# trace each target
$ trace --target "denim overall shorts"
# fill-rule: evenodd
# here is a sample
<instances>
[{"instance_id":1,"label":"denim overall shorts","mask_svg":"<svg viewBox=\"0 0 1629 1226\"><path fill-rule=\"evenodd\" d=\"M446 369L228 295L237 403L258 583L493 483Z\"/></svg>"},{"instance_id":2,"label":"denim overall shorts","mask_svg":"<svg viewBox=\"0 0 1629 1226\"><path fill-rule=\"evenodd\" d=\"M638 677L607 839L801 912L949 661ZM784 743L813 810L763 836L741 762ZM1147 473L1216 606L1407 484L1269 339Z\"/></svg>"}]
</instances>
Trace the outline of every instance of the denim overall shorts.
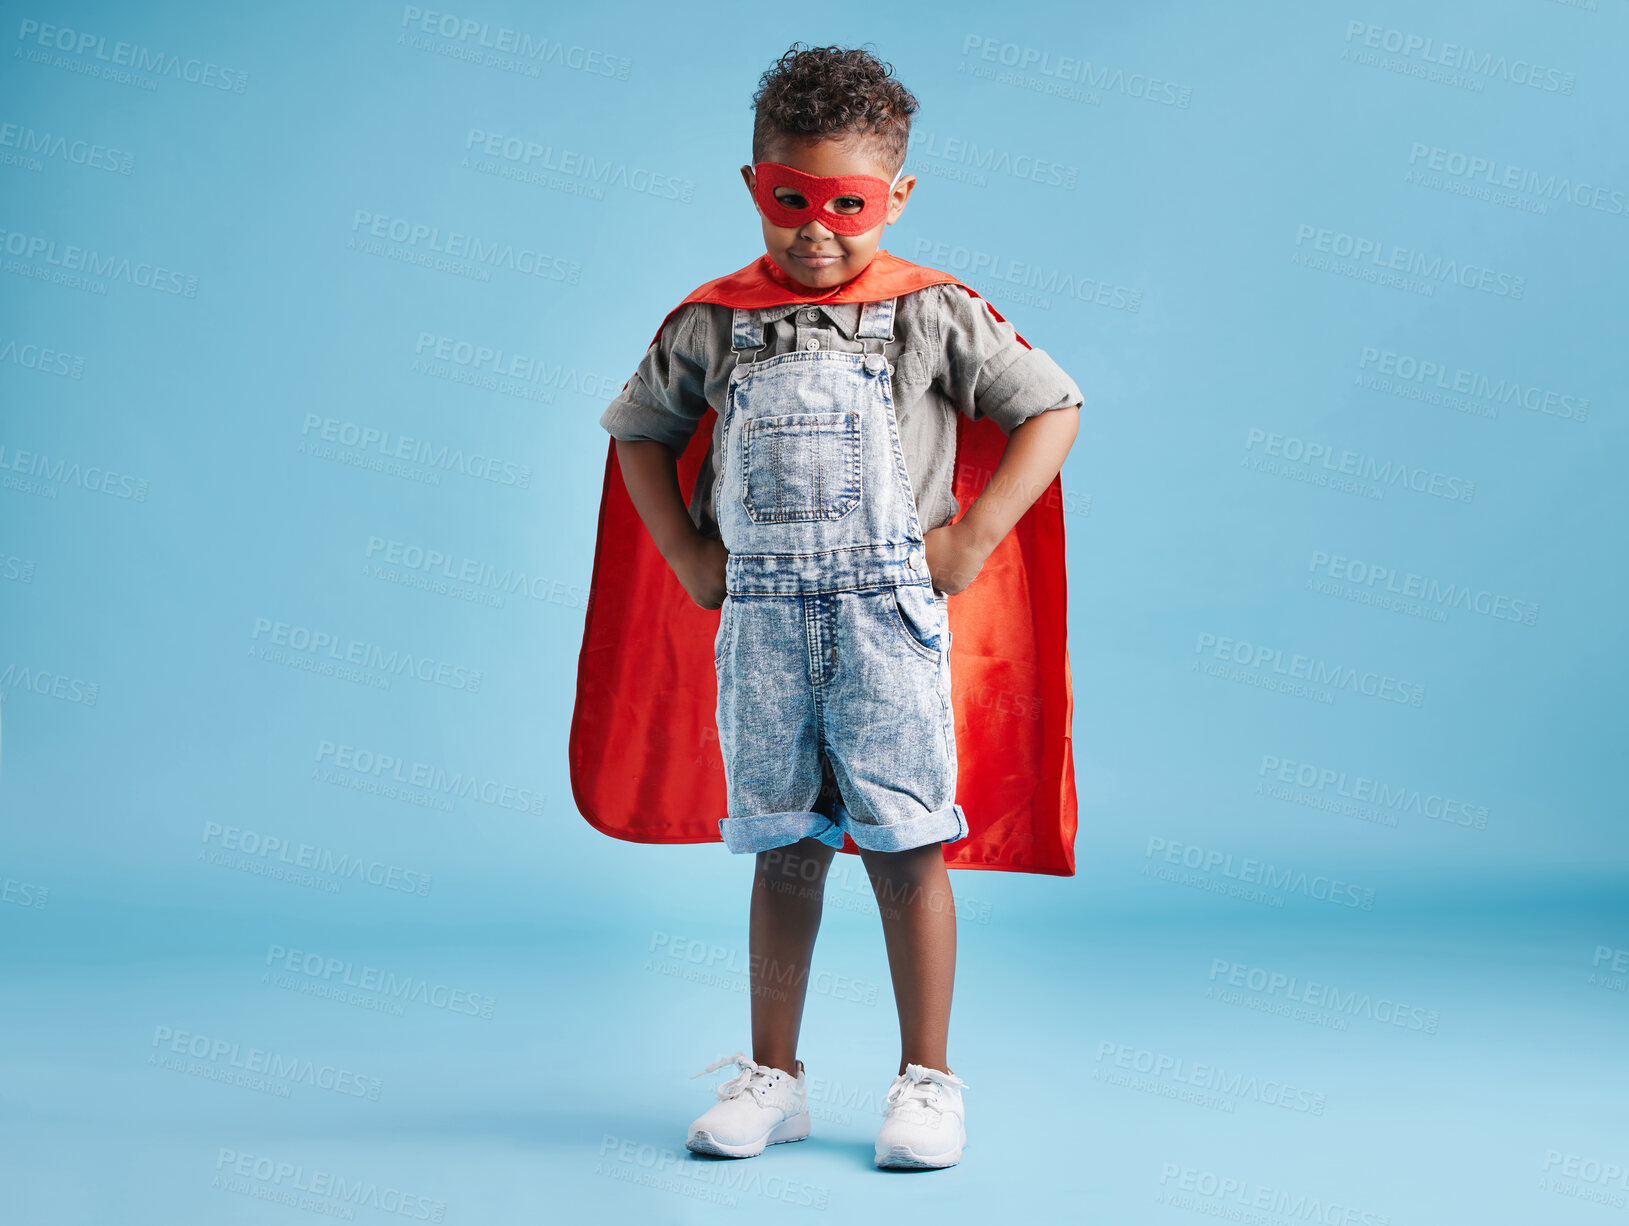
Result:
<instances>
[{"instance_id":1,"label":"denim overall shorts","mask_svg":"<svg viewBox=\"0 0 1629 1226\"><path fill-rule=\"evenodd\" d=\"M864 351L796 350L754 362L764 343L762 322L749 310L734 309L731 373L713 498L720 534L729 556L715 652L718 683L717 724L727 784L727 814L718 825L731 852L758 852L811 837L840 848L846 831L860 849L898 851L966 838L969 826L955 796L957 763L949 662L948 598L932 588L914 496L901 450L884 343L892 339L895 299L862 304L858 333Z\"/></svg>"}]
</instances>

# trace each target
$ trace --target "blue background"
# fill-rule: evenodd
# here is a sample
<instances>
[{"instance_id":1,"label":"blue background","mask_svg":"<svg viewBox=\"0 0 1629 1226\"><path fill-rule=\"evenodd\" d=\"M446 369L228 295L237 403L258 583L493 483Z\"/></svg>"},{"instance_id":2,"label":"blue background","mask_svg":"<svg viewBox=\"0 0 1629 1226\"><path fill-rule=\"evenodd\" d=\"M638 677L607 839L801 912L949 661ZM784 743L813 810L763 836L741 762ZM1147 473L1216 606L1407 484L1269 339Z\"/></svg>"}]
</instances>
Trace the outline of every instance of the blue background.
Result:
<instances>
[{"instance_id":1,"label":"blue background","mask_svg":"<svg viewBox=\"0 0 1629 1226\"><path fill-rule=\"evenodd\" d=\"M1078 1221L1591 1222L1616 1220L1629 1200L1623 1090L1629 975L1623 779L1624 278L1628 213L1622 1L1465 3L828 6L529 6L485 0L470 7L7 4L0 28L0 272L0 958L0 1178L9 1222L746 1221L767 1210L806 1220ZM869 1148L899 1051L880 926L854 857L836 863L803 1031L816 1135L744 1164L691 1161L681 1145L717 1081L687 1075L749 1042L744 968L750 863L713 845L650 847L606 839L574 811L565 755L606 445L598 417L683 294L763 250L741 181L757 75L796 40L873 45L921 101L907 167L920 182L886 249L961 276L1078 380L1088 400L1064 473L1080 819L1077 877L955 872L962 921L951 1065L968 1082L969 1147L959 1168L915 1177L876 1173ZM308 637L421 663L336 669ZM381 972L425 986L406 1002L334 988ZM456 231L513 258L443 259ZM506 28L560 56L491 53ZM167 68L120 67L122 41Z\"/></svg>"}]
</instances>

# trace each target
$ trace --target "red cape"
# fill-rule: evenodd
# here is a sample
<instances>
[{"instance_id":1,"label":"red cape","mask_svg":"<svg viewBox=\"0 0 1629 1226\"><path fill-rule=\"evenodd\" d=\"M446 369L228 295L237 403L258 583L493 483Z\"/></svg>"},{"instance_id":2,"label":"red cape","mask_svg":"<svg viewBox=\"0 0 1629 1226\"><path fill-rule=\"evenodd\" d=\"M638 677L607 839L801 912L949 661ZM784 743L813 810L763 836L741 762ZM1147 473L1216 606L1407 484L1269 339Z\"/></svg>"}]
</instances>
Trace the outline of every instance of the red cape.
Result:
<instances>
[{"instance_id":1,"label":"red cape","mask_svg":"<svg viewBox=\"0 0 1629 1226\"><path fill-rule=\"evenodd\" d=\"M609 443L569 746L571 784L578 809L595 828L614 837L641 843L720 842L718 820L726 815L725 780L716 729L716 677L710 656L720 612L695 606L656 549L625 488L612 439ZM990 556L972 585L949 598L953 700L959 767L956 797L969 820L969 837L942 845L947 866L1073 876L1077 807L1072 754L1072 685L1067 649L1065 547L1060 480L1056 477ZM915 264L881 250L859 275L832 290L812 292L792 281L766 254L745 268L703 284L683 299L753 309L795 302L843 303L882 300L938 283L956 284L977 299L981 296L950 273ZM973 422L958 413L954 494L963 512L986 486L1008 439L990 418ZM717 410L709 406L677 465L680 489L688 496L712 440ZM841 850L858 853L847 837Z\"/></svg>"}]
</instances>

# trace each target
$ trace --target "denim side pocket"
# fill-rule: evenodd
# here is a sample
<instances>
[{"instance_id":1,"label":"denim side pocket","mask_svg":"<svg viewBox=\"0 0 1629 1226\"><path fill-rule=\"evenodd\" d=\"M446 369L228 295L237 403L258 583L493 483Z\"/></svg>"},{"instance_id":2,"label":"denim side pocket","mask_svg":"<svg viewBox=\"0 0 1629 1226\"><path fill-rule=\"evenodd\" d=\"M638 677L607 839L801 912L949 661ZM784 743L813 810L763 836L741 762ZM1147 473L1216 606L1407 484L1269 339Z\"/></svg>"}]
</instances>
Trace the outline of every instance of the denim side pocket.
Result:
<instances>
[{"instance_id":1,"label":"denim side pocket","mask_svg":"<svg viewBox=\"0 0 1629 1226\"><path fill-rule=\"evenodd\" d=\"M889 604L893 613L893 619L905 641L919 654L936 662L940 659L941 640L939 622L940 614L938 606L925 584L896 585L890 589Z\"/></svg>"},{"instance_id":2,"label":"denim side pocket","mask_svg":"<svg viewBox=\"0 0 1629 1226\"><path fill-rule=\"evenodd\" d=\"M734 604L734 598L727 592L719 609L719 624L715 636L715 668L721 665L729 643L729 633L730 613Z\"/></svg>"}]
</instances>

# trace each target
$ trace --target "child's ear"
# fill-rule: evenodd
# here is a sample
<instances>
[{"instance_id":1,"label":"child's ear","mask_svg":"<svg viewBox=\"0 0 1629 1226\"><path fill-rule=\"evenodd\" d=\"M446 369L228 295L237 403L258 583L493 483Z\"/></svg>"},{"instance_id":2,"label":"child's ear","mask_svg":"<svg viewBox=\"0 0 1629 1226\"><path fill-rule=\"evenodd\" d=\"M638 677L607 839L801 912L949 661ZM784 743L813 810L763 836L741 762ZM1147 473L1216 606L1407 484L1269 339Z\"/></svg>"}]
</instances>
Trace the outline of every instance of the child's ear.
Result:
<instances>
[{"instance_id":1,"label":"child's ear","mask_svg":"<svg viewBox=\"0 0 1629 1226\"><path fill-rule=\"evenodd\" d=\"M755 195L755 173L751 165L743 164L740 169L742 177L755 210L762 215L762 210Z\"/></svg>"},{"instance_id":2,"label":"child's ear","mask_svg":"<svg viewBox=\"0 0 1629 1226\"><path fill-rule=\"evenodd\" d=\"M903 191L903 196L897 199L891 198L889 204L889 214L886 224L894 224L902 214L910 198L916 182L916 178L913 174L902 177L894 192Z\"/></svg>"}]
</instances>

